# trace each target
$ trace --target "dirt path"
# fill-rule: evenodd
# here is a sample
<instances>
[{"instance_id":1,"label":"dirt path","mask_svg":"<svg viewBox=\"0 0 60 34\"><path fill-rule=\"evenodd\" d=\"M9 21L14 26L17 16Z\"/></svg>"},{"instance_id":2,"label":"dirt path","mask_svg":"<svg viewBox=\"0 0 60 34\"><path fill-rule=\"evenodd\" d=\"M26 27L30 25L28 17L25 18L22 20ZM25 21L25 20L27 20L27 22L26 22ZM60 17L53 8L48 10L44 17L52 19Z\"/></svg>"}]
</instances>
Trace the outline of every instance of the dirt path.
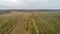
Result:
<instances>
[{"instance_id":1,"label":"dirt path","mask_svg":"<svg viewBox=\"0 0 60 34\"><path fill-rule=\"evenodd\" d=\"M14 23L6 27L10 27L4 30L6 31L1 32L3 33L1 34L10 34L10 33L20 21L21 20L21 16L22 18L25 13L19 12L15 12L17 13L12 13L1 15L2 18L8 17L7 18L10 16L11 17L18 17L20 19L16 19L18 20Z\"/></svg>"},{"instance_id":2,"label":"dirt path","mask_svg":"<svg viewBox=\"0 0 60 34\"><path fill-rule=\"evenodd\" d=\"M34 19L32 19L32 22L35 28L36 33L39 34L39 31Z\"/></svg>"},{"instance_id":3,"label":"dirt path","mask_svg":"<svg viewBox=\"0 0 60 34\"><path fill-rule=\"evenodd\" d=\"M9 28L8 30L4 30L3 34L52 34L53 33L53 34L57 34L60 33L60 32L57 32L60 31L59 29L59 23L60 21L58 21L58 26L57 23L55 22L56 20L54 20L56 18L56 19L59 18L59 16L57 18L55 14L54 18L53 18L53 14L51 14L48 16L48 13L46 14L44 12L40 12L40 13L39 12L15 12L15 13L9 13L9 14L0 15L0 17L5 18L6 17L6 18L9 17L9 18L12 18L11 20L14 18L15 21L15 18L17 18L18 17L18 19L13 24L11 24L13 26L9 27L10 25L8 26ZM49 21L53 20L52 22ZM54 27L57 29L54 29ZM9 23L11 23L10 21ZM52 22L54 22L53 24ZM10 32L10 30L12 31ZM5 31L7 32L5 33ZM54 24L56 24L54 25ZM51 16L52 15L52 16ZM13 17L13 18L12 17ZM15 17L15 18L14 18ZM47 17L48 17L48 18ZM51 19L50 18L51 18ZM52 18L53 18L53 19ZM46 20L45 20L46 19ZM59 19L60 20L60 19ZM55 25L56 25L56 26ZM6 28L6 27L5 28ZM14 28L13 27L14 27ZM57 28L56 27L57 27ZM13 28L13 29L12 29Z\"/></svg>"},{"instance_id":4,"label":"dirt path","mask_svg":"<svg viewBox=\"0 0 60 34\"><path fill-rule=\"evenodd\" d=\"M16 25L14 26L14 23L13 26L8 31L7 30L5 34L32 34L32 32L30 30L32 30L32 26L34 26L34 28L37 34L39 34L39 32L35 22L34 19L31 18L33 17L33 13L30 12L21 12L21 13L10 13L10 14L6 14L6 16L8 15L8 16L11 15L14 16L15 15L23 16L17 20ZM11 30L11 32L9 32ZM1 15L4 16L4 15ZM34 23L32 24L32 23ZM13 15L12 14L13 14ZM14 28L13 27L14 27ZM12 28L13 28L13 29ZM33 33L34 33L34 32Z\"/></svg>"},{"instance_id":5,"label":"dirt path","mask_svg":"<svg viewBox=\"0 0 60 34\"><path fill-rule=\"evenodd\" d=\"M28 15L30 14L26 13L25 13L22 18L22 19L19 23L14 29L11 33L12 34L25 34L26 32L26 27L27 27Z\"/></svg>"}]
</instances>

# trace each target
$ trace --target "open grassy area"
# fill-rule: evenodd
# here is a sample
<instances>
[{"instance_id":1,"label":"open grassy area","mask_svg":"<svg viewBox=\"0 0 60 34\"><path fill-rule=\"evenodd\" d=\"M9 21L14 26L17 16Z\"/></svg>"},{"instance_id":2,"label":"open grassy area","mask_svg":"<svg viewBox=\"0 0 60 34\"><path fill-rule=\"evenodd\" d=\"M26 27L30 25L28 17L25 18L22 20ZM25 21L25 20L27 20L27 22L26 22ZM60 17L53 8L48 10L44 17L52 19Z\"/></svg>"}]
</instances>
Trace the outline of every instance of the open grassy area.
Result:
<instances>
[{"instance_id":1,"label":"open grassy area","mask_svg":"<svg viewBox=\"0 0 60 34\"><path fill-rule=\"evenodd\" d=\"M60 12L15 12L11 13L0 15L0 34L60 34Z\"/></svg>"}]
</instances>

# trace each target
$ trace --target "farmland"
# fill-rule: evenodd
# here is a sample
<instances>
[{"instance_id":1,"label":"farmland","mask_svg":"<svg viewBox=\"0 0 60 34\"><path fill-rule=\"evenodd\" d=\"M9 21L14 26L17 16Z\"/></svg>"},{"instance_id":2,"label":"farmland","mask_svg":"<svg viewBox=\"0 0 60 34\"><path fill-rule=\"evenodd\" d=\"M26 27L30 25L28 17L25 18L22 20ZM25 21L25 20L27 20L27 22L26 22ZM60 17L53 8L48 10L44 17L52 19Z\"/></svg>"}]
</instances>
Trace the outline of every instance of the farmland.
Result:
<instances>
[{"instance_id":1,"label":"farmland","mask_svg":"<svg viewBox=\"0 0 60 34\"><path fill-rule=\"evenodd\" d=\"M1 14L0 17L0 34L60 34L60 12L56 12L55 10L55 12L51 11L52 12L12 12L5 14Z\"/></svg>"}]
</instances>

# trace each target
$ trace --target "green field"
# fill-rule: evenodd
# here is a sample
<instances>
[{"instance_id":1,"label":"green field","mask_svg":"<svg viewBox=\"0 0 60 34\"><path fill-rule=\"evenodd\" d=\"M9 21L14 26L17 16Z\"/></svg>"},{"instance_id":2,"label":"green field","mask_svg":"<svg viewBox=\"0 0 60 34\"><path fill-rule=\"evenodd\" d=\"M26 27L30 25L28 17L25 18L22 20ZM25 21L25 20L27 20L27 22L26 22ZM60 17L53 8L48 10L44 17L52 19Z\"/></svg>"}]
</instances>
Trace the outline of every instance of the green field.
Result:
<instances>
[{"instance_id":1,"label":"green field","mask_svg":"<svg viewBox=\"0 0 60 34\"><path fill-rule=\"evenodd\" d=\"M0 15L0 34L60 34L60 12L13 12L11 13Z\"/></svg>"}]
</instances>

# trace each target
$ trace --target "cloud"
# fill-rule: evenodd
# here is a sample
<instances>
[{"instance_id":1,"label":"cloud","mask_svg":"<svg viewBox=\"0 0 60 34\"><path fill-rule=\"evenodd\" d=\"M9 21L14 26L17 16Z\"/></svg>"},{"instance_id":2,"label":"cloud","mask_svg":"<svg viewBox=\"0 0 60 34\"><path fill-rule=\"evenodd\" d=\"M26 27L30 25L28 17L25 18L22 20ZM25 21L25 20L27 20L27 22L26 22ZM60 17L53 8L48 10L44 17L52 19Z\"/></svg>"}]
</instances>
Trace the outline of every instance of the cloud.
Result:
<instances>
[{"instance_id":1,"label":"cloud","mask_svg":"<svg viewBox=\"0 0 60 34\"><path fill-rule=\"evenodd\" d=\"M0 8L60 8L60 0L0 0Z\"/></svg>"}]
</instances>

